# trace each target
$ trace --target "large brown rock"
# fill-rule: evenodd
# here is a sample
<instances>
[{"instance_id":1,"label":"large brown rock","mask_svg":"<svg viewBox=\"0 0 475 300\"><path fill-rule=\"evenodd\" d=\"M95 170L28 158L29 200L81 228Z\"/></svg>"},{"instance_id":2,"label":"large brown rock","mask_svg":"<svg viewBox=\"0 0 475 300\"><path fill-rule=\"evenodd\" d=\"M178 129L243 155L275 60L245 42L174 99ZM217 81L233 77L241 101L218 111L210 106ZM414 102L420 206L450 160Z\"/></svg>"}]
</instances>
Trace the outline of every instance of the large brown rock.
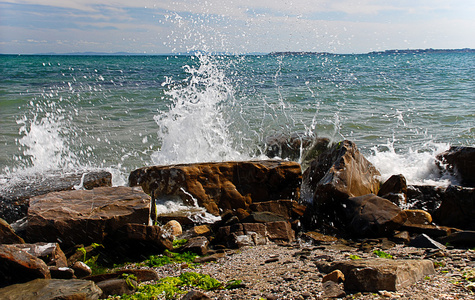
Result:
<instances>
[{"instance_id":1,"label":"large brown rock","mask_svg":"<svg viewBox=\"0 0 475 300\"><path fill-rule=\"evenodd\" d=\"M297 219L303 216L306 209L306 206L303 205L294 200L276 200L272 201L268 201L264 202L254 203L250 205L250 210L256 212L271 212L281 216L288 220Z\"/></svg>"},{"instance_id":2,"label":"large brown rock","mask_svg":"<svg viewBox=\"0 0 475 300\"><path fill-rule=\"evenodd\" d=\"M49 300L53 299L74 300L92 300L99 299L102 293L101 289L93 282L91 281L75 279L66 280L60 279L37 279L26 283L13 285L0 289L1 299L10 300L29 300L33 299L38 300Z\"/></svg>"},{"instance_id":3,"label":"large brown rock","mask_svg":"<svg viewBox=\"0 0 475 300\"><path fill-rule=\"evenodd\" d=\"M13 244L24 243L23 239L17 235L10 225L4 220L0 218L0 244Z\"/></svg>"},{"instance_id":4,"label":"large brown rock","mask_svg":"<svg viewBox=\"0 0 475 300\"><path fill-rule=\"evenodd\" d=\"M348 229L356 235L367 237L378 237L390 234L395 230L402 226L406 222L407 218L405 212L389 200L371 194L363 196L350 198L345 201L346 205L345 209L349 223Z\"/></svg>"},{"instance_id":5,"label":"large brown rock","mask_svg":"<svg viewBox=\"0 0 475 300\"><path fill-rule=\"evenodd\" d=\"M382 184L380 189L378 192L378 196L389 200L397 205L402 205L407 203L407 185L405 177L401 174L397 175L393 175L386 181Z\"/></svg>"},{"instance_id":6,"label":"large brown rock","mask_svg":"<svg viewBox=\"0 0 475 300\"><path fill-rule=\"evenodd\" d=\"M418 281L427 276L435 273L432 260L396 260L376 258L374 259L363 259L343 261L337 261L333 262L328 265L323 266L322 271L329 273L335 270L339 270L344 274L345 280L345 289L349 291L374 292L382 290L393 291L397 291Z\"/></svg>"},{"instance_id":7,"label":"large brown rock","mask_svg":"<svg viewBox=\"0 0 475 300\"><path fill-rule=\"evenodd\" d=\"M177 197L189 205L195 205L195 200L199 206L206 208L209 213L219 216L219 210L236 209L241 208L247 210L251 203L283 199L291 199L296 200L300 198L301 169L299 163L284 161L270 160L268 161L255 161L185 164L166 166L156 166L141 168L132 172L129 177L129 185L134 186L138 185L142 186L145 192L153 195L155 199Z\"/></svg>"},{"instance_id":8,"label":"large brown rock","mask_svg":"<svg viewBox=\"0 0 475 300\"><path fill-rule=\"evenodd\" d=\"M106 235L111 233L122 226L128 223L148 224L150 205L150 197L139 187L103 187L90 190L81 190L57 192L35 197L30 200L30 207L28 213L28 221L27 240L34 241L57 242L67 247L78 244L102 243Z\"/></svg>"},{"instance_id":9,"label":"large brown rock","mask_svg":"<svg viewBox=\"0 0 475 300\"><path fill-rule=\"evenodd\" d=\"M475 147L466 147L462 146L456 147L452 146L449 150L445 152L438 155L437 158L443 162L448 164L448 169L456 176L457 176L463 186L475 187Z\"/></svg>"},{"instance_id":10,"label":"large brown rock","mask_svg":"<svg viewBox=\"0 0 475 300\"><path fill-rule=\"evenodd\" d=\"M111 186L111 180L112 176L110 172L98 170L99 171L91 171L83 172L54 174L44 173L37 175L29 176L20 180L8 181L8 184L0 185L0 217L11 223L26 216L29 204L29 199L35 196L43 195L52 192L72 190L76 187L81 187L85 189L91 189L95 187L107 186Z\"/></svg>"},{"instance_id":11,"label":"large brown rock","mask_svg":"<svg viewBox=\"0 0 475 300\"><path fill-rule=\"evenodd\" d=\"M0 245L0 286L4 286L6 285L26 282L38 278L42 278L47 279L51 278L48 268L45 262L12 245Z\"/></svg>"},{"instance_id":12,"label":"large brown rock","mask_svg":"<svg viewBox=\"0 0 475 300\"><path fill-rule=\"evenodd\" d=\"M335 145L312 161L310 167L303 173L302 196L303 199L313 203L313 211L306 210L312 214L307 219L307 226L311 228L315 218L319 226L323 223L334 223L338 225L341 212L342 201L351 197L355 197L370 194L377 194L379 189L380 183L379 179L380 173L359 151L353 142L346 140Z\"/></svg>"},{"instance_id":13,"label":"large brown rock","mask_svg":"<svg viewBox=\"0 0 475 300\"><path fill-rule=\"evenodd\" d=\"M153 253L161 252L166 249L171 250L173 249L172 241L169 235L159 226L151 226L140 224L126 224L115 232L113 236L116 250L124 255L135 256L142 256L144 257Z\"/></svg>"},{"instance_id":14,"label":"large brown rock","mask_svg":"<svg viewBox=\"0 0 475 300\"><path fill-rule=\"evenodd\" d=\"M313 159L328 148L330 141L328 138L322 138L310 136L303 133L295 133L290 135L280 134L272 136L266 138L265 143L265 153L269 158L280 157L280 158L303 162Z\"/></svg>"}]
</instances>

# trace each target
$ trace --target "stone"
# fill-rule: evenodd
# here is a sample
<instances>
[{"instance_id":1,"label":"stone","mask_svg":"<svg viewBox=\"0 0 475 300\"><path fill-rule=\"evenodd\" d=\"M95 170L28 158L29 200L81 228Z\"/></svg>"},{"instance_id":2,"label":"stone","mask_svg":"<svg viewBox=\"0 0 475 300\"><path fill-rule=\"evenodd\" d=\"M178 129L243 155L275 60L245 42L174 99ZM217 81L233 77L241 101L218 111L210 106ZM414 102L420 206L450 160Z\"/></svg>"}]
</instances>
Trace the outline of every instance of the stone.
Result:
<instances>
[{"instance_id":1,"label":"stone","mask_svg":"<svg viewBox=\"0 0 475 300\"><path fill-rule=\"evenodd\" d=\"M464 186L471 187L475 187L475 147L456 146L452 146L450 149L438 155L437 158L444 163L448 164L448 170L452 172L456 176L457 176L460 182Z\"/></svg>"},{"instance_id":2,"label":"stone","mask_svg":"<svg viewBox=\"0 0 475 300\"><path fill-rule=\"evenodd\" d=\"M29 254L41 259L49 266L64 267L68 266L67 260L65 255L57 243L46 243L42 243L30 244L19 244L15 246L25 252L29 253Z\"/></svg>"},{"instance_id":3,"label":"stone","mask_svg":"<svg viewBox=\"0 0 475 300\"><path fill-rule=\"evenodd\" d=\"M425 234L420 234L410 241L409 246L419 248L430 248L443 250L447 249L445 248L447 247L438 242L434 240Z\"/></svg>"},{"instance_id":4,"label":"stone","mask_svg":"<svg viewBox=\"0 0 475 300\"><path fill-rule=\"evenodd\" d=\"M38 278L49 279L51 276L48 268L45 262L38 258L12 245L0 245L0 286L26 282Z\"/></svg>"},{"instance_id":5,"label":"stone","mask_svg":"<svg viewBox=\"0 0 475 300\"><path fill-rule=\"evenodd\" d=\"M107 235L112 233L123 225L130 223L147 224L149 219L150 201L150 196L144 193L140 187L99 187L92 190L82 190L55 192L35 197L30 200L30 207L28 211L28 221L27 240L33 242L57 242L66 248L78 244L102 243Z\"/></svg>"},{"instance_id":6,"label":"stone","mask_svg":"<svg viewBox=\"0 0 475 300\"><path fill-rule=\"evenodd\" d=\"M81 278L89 276L92 274L92 270L91 269L88 265L83 262L79 261L78 261L74 263L71 268L74 270L74 274L75 274L77 278Z\"/></svg>"},{"instance_id":7,"label":"stone","mask_svg":"<svg viewBox=\"0 0 475 300\"><path fill-rule=\"evenodd\" d=\"M270 212L277 215L281 216L287 220L297 219L303 216L307 206L300 204L294 200L276 200L274 201L268 201L256 203L252 203L250 206L250 210L254 212Z\"/></svg>"},{"instance_id":8,"label":"stone","mask_svg":"<svg viewBox=\"0 0 475 300\"><path fill-rule=\"evenodd\" d=\"M2 299L29 300L31 299L40 300L62 299L67 300L95 300L100 298L102 291L94 282L90 281L75 279L64 280L62 279L37 279L26 283L13 285L0 289L0 295L2 295Z\"/></svg>"},{"instance_id":9,"label":"stone","mask_svg":"<svg viewBox=\"0 0 475 300\"><path fill-rule=\"evenodd\" d=\"M363 196L350 198L345 201L346 206L345 211L346 217L348 221L348 227L351 232L358 236L367 237L379 237L391 234L405 223L406 219L405 213L400 208L390 201L372 194Z\"/></svg>"},{"instance_id":10,"label":"stone","mask_svg":"<svg viewBox=\"0 0 475 300\"><path fill-rule=\"evenodd\" d=\"M51 278L56 279L71 279L75 276L73 268L65 267L49 266L48 268L50 272L51 276Z\"/></svg>"},{"instance_id":11,"label":"stone","mask_svg":"<svg viewBox=\"0 0 475 300\"><path fill-rule=\"evenodd\" d=\"M451 234L445 237L440 238L437 240L443 244L445 244L449 243L450 245L471 248L475 247L475 231L460 231Z\"/></svg>"},{"instance_id":12,"label":"stone","mask_svg":"<svg viewBox=\"0 0 475 300\"><path fill-rule=\"evenodd\" d=\"M399 231L401 232L396 232L392 238L395 242L400 243L408 244L411 240L411 239L410 235L408 231Z\"/></svg>"},{"instance_id":13,"label":"stone","mask_svg":"<svg viewBox=\"0 0 475 300\"><path fill-rule=\"evenodd\" d=\"M142 186L145 192L152 195L154 199L171 199L175 197L190 206L198 205L205 208L210 213L217 216L220 210L231 210L241 208L247 210L251 203L283 199L291 199L296 200L300 198L301 169L299 164L295 162L272 160L267 161L250 161L185 164L166 166L156 166L141 168L130 173L129 180L129 186Z\"/></svg>"},{"instance_id":14,"label":"stone","mask_svg":"<svg viewBox=\"0 0 475 300\"><path fill-rule=\"evenodd\" d=\"M16 234L12 227L4 220L0 217L0 244L17 244L24 243L24 240Z\"/></svg>"},{"instance_id":15,"label":"stone","mask_svg":"<svg viewBox=\"0 0 475 300\"><path fill-rule=\"evenodd\" d=\"M181 300L212 300L207 295L199 291L189 291L188 293L181 298Z\"/></svg>"},{"instance_id":16,"label":"stone","mask_svg":"<svg viewBox=\"0 0 475 300\"><path fill-rule=\"evenodd\" d=\"M401 174L398 175L394 175L390 177L387 181L382 184L380 189L378 193L378 196L389 200L397 205L407 204L407 185L405 177Z\"/></svg>"},{"instance_id":17,"label":"stone","mask_svg":"<svg viewBox=\"0 0 475 300\"><path fill-rule=\"evenodd\" d=\"M151 281L156 281L160 279L157 272L151 269L126 269L122 270L118 270L112 273L101 274L88 276L83 279L90 280L96 282L96 283L102 281L111 279L115 279L125 276L122 274L133 275L136 277L138 282Z\"/></svg>"},{"instance_id":18,"label":"stone","mask_svg":"<svg viewBox=\"0 0 475 300\"><path fill-rule=\"evenodd\" d=\"M423 210L417 209L406 209L404 211L406 215L407 219L405 224L418 224L427 225L432 223L432 216L427 212Z\"/></svg>"},{"instance_id":19,"label":"stone","mask_svg":"<svg viewBox=\"0 0 475 300\"><path fill-rule=\"evenodd\" d=\"M459 230L454 228L450 227L434 225L418 224L408 224L407 222L399 229L404 230L412 233L421 234L425 234L433 238L445 237L446 236L450 235Z\"/></svg>"},{"instance_id":20,"label":"stone","mask_svg":"<svg viewBox=\"0 0 475 300\"><path fill-rule=\"evenodd\" d=\"M197 236L199 237L194 237L190 238L184 246L182 251L187 251L195 253L201 256L207 254L209 250L209 241L206 237L202 236Z\"/></svg>"},{"instance_id":21,"label":"stone","mask_svg":"<svg viewBox=\"0 0 475 300\"><path fill-rule=\"evenodd\" d=\"M334 270L339 270L345 275L345 290L349 291L370 292L376 292L380 290L397 291L422 279L427 275L431 275L435 273L433 262L430 260L397 260L378 258L372 259L362 259L343 261L336 261L320 267L324 268L326 272L330 272Z\"/></svg>"},{"instance_id":22,"label":"stone","mask_svg":"<svg viewBox=\"0 0 475 300\"><path fill-rule=\"evenodd\" d=\"M442 201L442 198L445 191L445 187L442 187L426 185L419 186L415 185L408 185L407 190L407 198L408 208L413 209L420 209L426 211L432 215L435 210L439 207Z\"/></svg>"},{"instance_id":23,"label":"stone","mask_svg":"<svg viewBox=\"0 0 475 300\"><path fill-rule=\"evenodd\" d=\"M209 236L212 234L212 230L211 230L210 226L206 225L196 225L198 226L194 226L192 230L193 230L193 234L199 236Z\"/></svg>"},{"instance_id":24,"label":"stone","mask_svg":"<svg viewBox=\"0 0 475 300\"><path fill-rule=\"evenodd\" d=\"M378 193L380 184L379 179L380 173L359 151L353 142L346 140L335 145L331 148L320 155L314 160L303 174L302 193L302 199L309 203L313 203L313 209L307 209L307 215L304 227L311 229L324 224L331 224L340 225L341 220L339 218L341 214L342 202L348 198Z\"/></svg>"},{"instance_id":25,"label":"stone","mask_svg":"<svg viewBox=\"0 0 475 300\"><path fill-rule=\"evenodd\" d=\"M321 233L313 231L309 231L302 234L302 236L304 239L312 241L318 243L332 243L337 241L339 240L335 237L327 235L325 235Z\"/></svg>"},{"instance_id":26,"label":"stone","mask_svg":"<svg viewBox=\"0 0 475 300\"><path fill-rule=\"evenodd\" d=\"M287 221L285 220L287 219L280 215L278 215L274 213L266 211L262 212L252 212L249 216L242 220L240 221L243 223L264 223L280 221Z\"/></svg>"},{"instance_id":27,"label":"stone","mask_svg":"<svg viewBox=\"0 0 475 300\"><path fill-rule=\"evenodd\" d=\"M295 161L307 161L314 158L327 149L331 141L327 138L321 138L310 136L304 133L293 133L295 134L287 135L281 134L273 136L267 137L265 141L265 154L270 158L278 157L283 159L287 159Z\"/></svg>"},{"instance_id":28,"label":"stone","mask_svg":"<svg viewBox=\"0 0 475 300\"><path fill-rule=\"evenodd\" d=\"M118 279L110 279L102 281L96 283L98 287L102 290L103 294L102 294L101 298L106 298L113 295L128 295L132 294L137 290L138 284L135 280L129 279L129 280L117 278Z\"/></svg>"},{"instance_id":29,"label":"stone","mask_svg":"<svg viewBox=\"0 0 475 300\"><path fill-rule=\"evenodd\" d=\"M339 270L335 270L326 275L322 278L322 283L324 283L328 281L332 281L336 283L340 283L345 281L345 278L343 273Z\"/></svg>"},{"instance_id":30,"label":"stone","mask_svg":"<svg viewBox=\"0 0 475 300\"><path fill-rule=\"evenodd\" d=\"M162 226L162 230L164 233L166 237L170 237L172 240L183 233L183 230L181 224L175 220L171 220L164 225Z\"/></svg>"},{"instance_id":31,"label":"stone","mask_svg":"<svg viewBox=\"0 0 475 300\"><path fill-rule=\"evenodd\" d=\"M41 175L29 176L19 181L12 181L5 185L0 185L0 214L7 222L11 223L26 216L29 204L29 199L35 196L43 195L52 192L69 190L73 190L76 186L80 186L82 181L82 187L89 189L101 186L111 186L111 182L112 174L106 171L89 171L87 172L66 173L57 174L41 173Z\"/></svg>"},{"instance_id":32,"label":"stone","mask_svg":"<svg viewBox=\"0 0 475 300\"><path fill-rule=\"evenodd\" d=\"M225 244L231 248L239 248L245 246L265 245L268 241L268 234L266 229L266 225L261 223L239 223L228 226L220 227L218 231L217 239Z\"/></svg>"},{"instance_id":33,"label":"stone","mask_svg":"<svg viewBox=\"0 0 475 300\"><path fill-rule=\"evenodd\" d=\"M467 230L475 230L475 188L471 188L456 186L449 186L443 194L442 201L439 207L434 211L432 215L435 223L440 225L454 227Z\"/></svg>"},{"instance_id":34,"label":"stone","mask_svg":"<svg viewBox=\"0 0 475 300\"><path fill-rule=\"evenodd\" d=\"M323 284L323 294L324 298L341 298L346 297L346 294L343 288L337 283L332 281L328 281L324 283Z\"/></svg>"},{"instance_id":35,"label":"stone","mask_svg":"<svg viewBox=\"0 0 475 300\"><path fill-rule=\"evenodd\" d=\"M275 222L271 222L265 223L267 233L267 237L272 241L278 241L293 242L295 239L295 233L293 229L292 230L291 225L289 222L285 221L277 221Z\"/></svg>"},{"instance_id":36,"label":"stone","mask_svg":"<svg viewBox=\"0 0 475 300\"><path fill-rule=\"evenodd\" d=\"M129 223L120 228L108 239L106 248L113 248L117 256L123 258L127 257L132 258L143 258L154 253L173 249L173 245L172 240L168 233L163 231L161 226L153 226Z\"/></svg>"}]
</instances>

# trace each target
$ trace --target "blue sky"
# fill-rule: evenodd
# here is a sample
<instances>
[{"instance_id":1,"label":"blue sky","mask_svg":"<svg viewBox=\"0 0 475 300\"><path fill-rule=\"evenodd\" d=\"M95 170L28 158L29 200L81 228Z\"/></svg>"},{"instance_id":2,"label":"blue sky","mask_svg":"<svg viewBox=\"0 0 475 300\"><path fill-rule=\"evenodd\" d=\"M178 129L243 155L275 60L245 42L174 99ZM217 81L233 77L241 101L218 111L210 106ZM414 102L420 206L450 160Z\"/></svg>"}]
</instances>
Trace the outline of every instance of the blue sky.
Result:
<instances>
[{"instance_id":1,"label":"blue sky","mask_svg":"<svg viewBox=\"0 0 475 300\"><path fill-rule=\"evenodd\" d=\"M475 48L475 0L444 1L434 0L364 0L360 1L340 0L244 0L237 1L215 0L156 0L0 0L0 53L21 53L25 54L54 52L58 53L81 52L128 52L154 54L199 50L240 53L283 51L307 51L345 53L360 53L390 49L439 48Z\"/></svg>"}]
</instances>

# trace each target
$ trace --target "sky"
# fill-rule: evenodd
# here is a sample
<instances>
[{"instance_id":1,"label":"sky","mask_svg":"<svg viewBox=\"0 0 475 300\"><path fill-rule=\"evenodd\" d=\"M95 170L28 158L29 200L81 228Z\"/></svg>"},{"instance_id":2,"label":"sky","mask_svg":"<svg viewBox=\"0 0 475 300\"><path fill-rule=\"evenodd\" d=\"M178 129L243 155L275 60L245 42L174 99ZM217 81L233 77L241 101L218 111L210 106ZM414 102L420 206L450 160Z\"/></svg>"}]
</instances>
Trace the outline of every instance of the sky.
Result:
<instances>
[{"instance_id":1,"label":"sky","mask_svg":"<svg viewBox=\"0 0 475 300\"><path fill-rule=\"evenodd\" d=\"M359 1L339 0L158 0L0 0L0 53L30 54L39 53L105 52L109 53L122 52L151 54L180 53L195 50L215 52L243 53L283 51L300 51L346 53L362 53L392 49L422 49L475 48L475 0L363 0Z\"/></svg>"}]
</instances>

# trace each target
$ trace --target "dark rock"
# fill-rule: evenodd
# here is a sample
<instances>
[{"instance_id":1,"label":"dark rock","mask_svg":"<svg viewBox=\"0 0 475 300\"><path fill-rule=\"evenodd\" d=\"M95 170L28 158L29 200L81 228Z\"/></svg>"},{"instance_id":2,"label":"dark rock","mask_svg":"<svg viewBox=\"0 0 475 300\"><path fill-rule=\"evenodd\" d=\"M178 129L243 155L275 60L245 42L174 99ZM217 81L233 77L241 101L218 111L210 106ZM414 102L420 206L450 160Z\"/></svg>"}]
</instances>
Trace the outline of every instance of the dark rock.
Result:
<instances>
[{"instance_id":1,"label":"dark rock","mask_svg":"<svg viewBox=\"0 0 475 300\"><path fill-rule=\"evenodd\" d=\"M40 259L33 256L12 245L0 245L0 286L26 282L38 278L49 279L51 276L46 263Z\"/></svg>"},{"instance_id":2,"label":"dark rock","mask_svg":"<svg viewBox=\"0 0 475 300\"><path fill-rule=\"evenodd\" d=\"M191 291L189 292L180 299L182 300L212 300L207 295L199 291Z\"/></svg>"},{"instance_id":3,"label":"dark rock","mask_svg":"<svg viewBox=\"0 0 475 300\"><path fill-rule=\"evenodd\" d=\"M407 202L411 209L420 209L426 211L432 215L435 210L439 207L442 201L443 194L445 191L445 187L439 187L426 185L420 186L409 185L407 188Z\"/></svg>"},{"instance_id":4,"label":"dark rock","mask_svg":"<svg viewBox=\"0 0 475 300\"><path fill-rule=\"evenodd\" d=\"M341 298L346 297L346 294L342 286L335 282L331 281L327 281L323 283L323 296L326 298Z\"/></svg>"},{"instance_id":5,"label":"dark rock","mask_svg":"<svg viewBox=\"0 0 475 300\"><path fill-rule=\"evenodd\" d=\"M444 244L448 243L451 245L464 247L471 248L475 247L475 231L460 231L452 234L448 236L437 239L440 240L438 241Z\"/></svg>"},{"instance_id":6,"label":"dark rock","mask_svg":"<svg viewBox=\"0 0 475 300\"><path fill-rule=\"evenodd\" d=\"M404 224L407 218L405 214L398 206L386 199L371 194L363 196L350 198L345 201L346 205L345 211L347 216L349 230L358 236L369 237L375 237L384 236L390 234Z\"/></svg>"},{"instance_id":7,"label":"dark rock","mask_svg":"<svg viewBox=\"0 0 475 300\"><path fill-rule=\"evenodd\" d=\"M397 205L399 205L407 203L407 185L405 177L400 174L398 175L394 175L389 178L386 182L382 184L380 189L378 193L378 196L389 200Z\"/></svg>"},{"instance_id":8,"label":"dark rock","mask_svg":"<svg viewBox=\"0 0 475 300\"><path fill-rule=\"evenodd\" d=\"M306 208L306 206L300 204L296 201L292 200L276 200L274 201L268 201L264 202L254 203L250 205L250 210L256 212L270 212L281 216L287 220L297 219L303 216Z\"/></svg>"},{"instance_id":9,"label":"dark rock","mask_svg":"<svg viewBox=\"0 0 475 300\"><path fill-rule=\"evenodd\" d=\"M280 221L286 221L286 218L280 215L275 214L275 213L265 211L263 212L253 212L247 217L240 222L245 223L264 223Z\"/></svg>"},{"instance_id":10,"label":"dark rock","mask_svg":"<svg viewBox=\"0 0 475 300\"><path fill-rule=\"evenodd\" d=\"M302 198L310 203L313 203L313 209L306 209L305 227L309 229L326 224L334 224L337 226L341 225L340 217L342 213L342 202L350 197L355 197L370 194L377 194L380 183L378 178L381 174L376 169L359 151L353 142L346 140L335 145L312 161L309 168L304 172L302 188Z\"/></svg>"},{"instance_id":11,"label":"dark rock","mask_svg":"<svg viewBox=\"0 0 475 300\"><path fill-rule=\"evenodd\" d=\"M12 227L4 220L0 217L0 244L17 244L24 243L24 240L16 234Z\"/></svg>"},{"instance_id":12,"label":"dark rock","mask_svg":"<svg viewBox=\"0 0 475 300\"><path fill-rule=\"evenodd\" d=\"M20 181L11 184L0 186L0 217L4 218L7 222L11 223L26 216L29 204L29 199L32 197L46 194L52 192L71 190L83 183L83 187L87 189L91 189L95 187L106 186L111 186L111 173L104 171L92 171L84 173L54 174L43 173L40 175L27 177Z\"/></svg>"},{"instance_id":13,"label":"dark rock","mask_svg":"<svg viewBox=\"0 0 475 300\"><path fill-rule=\"evenodd\" d=\"M101 298L106 298L113 295L122 295L127 294L125 295L133 294L137 290L138 284L135 280L129 279L130 280L122 279L111 279L98 282L97 285L103 292Z\"/></svg>"},{"instance_id":14,"label":"dark rock","mask_svg":"<svg viewBox=\"0 0 475 300\"><path fill-rule=\"evenodd\" d=\"M433 225L415 224L410 224L406 223L399 229L404 230L405 230L411 233L421 234L425 234L433 238L437 238L447 236L459 230L454 228L442 226Z\"/></svg>"},{"instance_id":15,"label":"dark rock","mask_svg":"<svg viewBox=\"0 0 475 300\"><path fill-rule=\"evenodd\" d=\"M327 273L336 270L340 270L345 275L345 290L349 291L376 292L380 290L397 291L422 279L426 276L436 273L435 272L432 260L394 260L388 259L377 258L373 259L362 259L343 261L336 261L325 265L319 266Z\"/></svg>"},{"instance_id":16,"label":"dark rock","mask_svg":"<svg viewBox=\"0 0 475 300\"><path fill-rule=\"evenodd\" d=\"M446 249L446 246L445 246L429 237L428 235L424 234L420 234L410 241L409 246L419 248L430 248L444 250Z\"/></svg>"},{"instance_id":17,"label":"dark rock","mask_svg":"<svg viewBox=\"0 0 475 300\"><path fill-rule=\"evenodd\" d=\"M50 266L49 268L48 266L51 276L51 278L58 279L70 279L74 278L74 271L72 268L64 267Z\"/></svg>"},{"instance_id":18,"label":"dark rock","mask_svg":"<svg viewBox=\"0 0 475 300\"><path fill-rule=\"evenodd\" d=\"M475 147L463 147L465 146L456 147L452 146L449 150L445 152L438 155L437 158L443 162L449 164L448 170L457 176L463 186L471 187L475 187Z\"/></svg>"},{"instance_id":19,"label":"dark rock","mask_svg":"<svg viewBox=\"0 0 475 300\"><path fill-rule=\"evenodd\" d=\"M103 291L94 283L95 282L76 279L65 280L59 279L37 279L26 283L11 285L0 290L0 295L2 295L2 299L29 300L33 299L38 300L64 299L65 300L98 300Z\"/></svg>"},{"instance_id":20,"label":"dark rock","mask_svg":"<svg viewBox=\"0 0 475 300\"><path fill-rule=\"evenodd\" d=\"M15 246L25 252L29 253L29 254L41 259L49 266L64 267L68 266L66 257L60 247L58 243L37 243L35 244L19 244Z\"/></svg>"},{"instance_id":21,"label":"dark rock","mask_svg":"<svg viewBox=\"0 0 475 300\"><path fill-rule=\"evenodd\" d=\"M129 186L141 185L146 193L153 195L155 199L167 197L178 197L186 204L193 206L195 200L199 206L206 208L209 213L218 215L221 208L223 211L241 208L247 210L251 203L283 199L291 199L296 200L300 198L301 169L299 163L293 162L271 160L273 161L253 161L209 163L186 164L167 166L155 166L138 169L132 172L129 177Z\"/></svg>"},{"instance_id":22,"label":"dark rock","mask_svg":"<svg viewBox=\"0 0 475 300\"><path fill-rule=\"evenodd\" d=\"M199 264L209 262L214 262L221 258L225 257L227 255L224 253L215 253L213 254L208 256L198 257L194 259L194 262Z\"/></svg>"},{"instance_id":23,"label":"dark rock","mask_svg":"<svg viewBox=\"0 0 475 300\"><path fill-rule=\"evenodd\" d=\"M278 157L283 159L287 159L295 161L307 161L313 159L328 148L330 141L328 138L317 138L304 134L295 133L291 135L284 135L284 134L268 137L265 142L265 154L270 158Z\"/></svg>"},{"instance_id":24,"label":"dark rock","mask_svg":"<svg viewBox=\"0 0 475 300\"><path fill-rule=\"evenodd\" d=\"M391 240L393 240L397 243L402 243L407 244L411 241L409 232L407 231L403 231L395 233Z\"/></svg>"},{"instance_id":25,"label":"dark rock","mask_svg":"<svg viewBox=\"0 0 475 300\"><path fill-rule=\"evenodd\" d=\"M218 231L217 239L231 248L237 248L245 246L264 245L267 243L267 232L265 224L259 223L239 223L228 226L220 227Z\"/></svg>"},{"instance_id":26,"label":"dark rock","mask_svg":"<svg viewBox=\"0 0 475 300\"><path fill-rule=\"evenodd\" d=\"M188 240L186 244L184 245L183 250L184 251L189 251L197 254L202 256L207 254L209 250L209 241L206 237L202 236L197 236L199 237L194 237Z\"/></svg>"},{"instance_id":27,"label":"dark rock","mask_svg":"<svg viewBox=\"0 0 475 300\"><path fill-rule=\"evenodd\" d=\"M74 270L74 274L75 274L77 278L81 278L89 276L92 274L92 271L90 267L83 262L79 261L78 261L74 263L71 268Z\"/></svg>"},{"instance_id":28,"label":"dark rock","mask_svg":"<svg viewBox=\"0 0 475 300\"><path fill-rule=\"evenodd\" d=\"M78 244L102 243L106 235L113 233L115 230L128 223L147 224L149 219L150 197L144 193L140 187L102 187L91 190L83 190L56 192L35 197L30 200L30 207L28 213L28 223L27 240L33 242L40 241L51 242L56 241L66 248Z\"/></svg>"},{"instance_id":29,"label":"dark rock","mask_svg":"<svg viewBox=\"0 0 475 300\"><path fill-rule=\"evenodd\" d=\"M432 215L434 222L440 225L449 226L469 230L475 230L475 188L467 188L456 186L449 186L443 195L442 202Z\"/></svg>"}]
</instances>

